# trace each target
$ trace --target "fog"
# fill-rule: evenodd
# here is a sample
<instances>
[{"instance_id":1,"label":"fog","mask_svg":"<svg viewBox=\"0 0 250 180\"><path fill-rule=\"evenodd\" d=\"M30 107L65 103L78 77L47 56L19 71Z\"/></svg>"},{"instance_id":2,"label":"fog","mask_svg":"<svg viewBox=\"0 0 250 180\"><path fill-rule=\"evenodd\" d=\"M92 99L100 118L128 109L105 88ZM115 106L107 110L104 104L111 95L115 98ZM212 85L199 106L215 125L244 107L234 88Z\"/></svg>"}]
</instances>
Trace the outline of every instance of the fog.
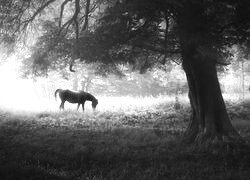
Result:
<instances>
[{"instance_id":1,"label":"fog","mask_svg":"<svg viewBox=\"0 0 250 180\"><path fill-rule=\"evenodd\" d=\"M0 108L13 111L26 111L30 112L53 111L59 111L60 100L55 101L54 92L57 88L72 89L72 81L56 82L56 80L49 80L45 78L39 78L35 81L32 79L24 79L20 77L20 69L22 61L18 60L17 55L13 55L0 64L0 82L1 86L0 91ZM153 105L158 104L170 103L175 101L175 96L171 95L163 95L143 97L138 98L127 95L123 96L115 95L106 95L104 93L96 95L99 101L97 108L98 111L120 111L120 110L128 112L133 109L142 108L149 110ZM242 89L241 72L234 71L230 68L226 75L219 76L223 91L223 95L226 100L231 99L235 101L242 99ZM244 80L245 84L244 89L245 93L244 96L248 99L250 95L248 89L250 81L248 73L245 73L245 78ZM76 104L72 104L65 102L65 110L76 110ZM189 102L186 92L179 97L181 101ZM180 73L178 69L173 69L169 75L175 77ZM92 112L90 101L86 103L85 107L87 112ZM172 87L166 86L165 91L167 91Z\"/></svg>"},{"instance_id":2,"label":"fog","mask_svg":"<svg viewBox=\"0 0 250 180\"><path fill-rule=\"evenodd\" d=\"M1 86L0 91L0 104L1 108L11 110L17 111L18 110L23 111L21 110L38 111L52 109L54 109L54 105L50 103L46 99L39 97L39 96L36 91L35 87L35 83L30 79L22 79L20 76L19 69L21 64L22 63L17 61L16 55L12 55L14 56L9 57L6 61L1 64L0 69L0 82Z\"/></svg>"},{"instance_id":3,"label":"fog","mask_svg":"<svg viewBox=\"0 0 250 180\"><path fill-rule=\"evenodd\" d=\"M41 81L46 82L45 78L35 81L31 79L24 79L20 77L20 70L21 62L18 61L15 55L13 55L0 65L0 82L1 86L0 91L0 108L13 111L37 112L48 111L52 111L59 112L60 99L55 100L54 95L54 91L52 90L48 92L47 97L44 96L41 87L40 88ZM127 113L133 109L144 108L149 110L153 105L165 102L166 101L174 101L174 97L157 97L159 98L151 97L138 98L128 97L110 97L104 95L100 97L96 97L100 100L96 111L126 111ZM76 110L76 104L72 104L65 102L65 110ZM86 102L85 108L87 112L92 112L91 106L91 102ZM62 84L62 88L67 88L68 84Z\"/></svg>"}]
</instances>

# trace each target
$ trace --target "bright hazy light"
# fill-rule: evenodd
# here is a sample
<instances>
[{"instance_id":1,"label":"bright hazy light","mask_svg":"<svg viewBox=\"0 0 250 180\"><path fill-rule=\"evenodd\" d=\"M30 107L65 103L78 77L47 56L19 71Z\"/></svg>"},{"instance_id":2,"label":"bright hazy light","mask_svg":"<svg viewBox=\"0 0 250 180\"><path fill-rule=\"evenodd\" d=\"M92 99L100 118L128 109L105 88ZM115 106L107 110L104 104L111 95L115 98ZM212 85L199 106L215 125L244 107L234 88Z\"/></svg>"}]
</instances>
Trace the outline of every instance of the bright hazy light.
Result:
<instances>
[{"instance_id":1,"label":"bright hazy light","mask_svg":"<svg viewBox=\"0 0 250 180\"><path fill-rule=\"evenodd\" d=\"M59 111L60 100L55 101L54 96L54 92L56 88L70 89L70 85L63 84L59 87L56 86L45 91L47 92L46 96L40 94L44 89L38 84L41 83L47 84L47 79L39 79L36 83L30 79L24 79L20 78L19 70L21 63L15 55L13 55L6 60L6 62L1 64L0 69L0 109L4 109L16 111L31 111L35 112L50 111ZM136 98L127 96L125 97L115 97L97 96L99 103L97 107L97 111L101 112L110 111L114 112L121 111L128 113L134 111L143 109L146 110L150 110L157 105L167 103L171 103L171 104L175 102L175 96L165 96L153 97L141 97ZM223 96L227 99L232 97L232 93L236 85L231 83L239 82L237 87L241 87L240 82L236 79L232 81L232 78L237 78L230 74L221 78L221 82L225 87L228 92ZM77 105L66 102L65 105L65 109L76 110ZM188 103L188 99L186 94L179 97L181 102ZM91 102L86 102L85 107L86 111L92 112L91 106ZM246 90L245 97L250 95L247 92L247 86L245 86ZM238 92L236 99L240 99L240 95ZM247 85L249 84L249 80L245 79ZM230 92L230 96L226 95ZM80 112L82 111L80 108Z\"/></svg>"},{"instance_id":2,"label":"bright hazy light","mask_svg":"<svg viewBox=\"0 0 250 180\"><path fill-rule=\"evenodd\" d=\"M41 97L41 87L36 87L38 82L34 82L30 79L24 79L20 78L19 70L21 63L17 59L14 55L7 59L5 63L0 66L0 82L1 86L0 91L0 108L15 111L30 111L34 112L49 111L59 111L60 100L58 97L56 102L53 96L55 90L49 91L51 98ZM142 98L122 97L104 97L96 97L99 99L99 103L97 107L97 110L102 112L107 111L123 111L127 113L131 112L131 110L135 110L143 108L146 109L151 109L155 105L163 102L164 101L174 101L174 97L161 97L157 98L151 97ZM72 104L65 102L65 110L75 110L77 106L76 104ZM86 102L85 107L86 111L92 112L91 106L91 102ZM46 79L41 80L46 82ZM56 87L59 88L65 88L63 87Z\"/></svg>"},{"instance_id":3,"label":"bright hazy light","mask_svg":"<svg viewBox=\"0 0 250 180\"><path fill-rule=\"evenodd\" d=\"M21 64L17 59L15 55L13 55L7 59L5 63L3 63L0 67L0 82L1 86L0 91L0 106L3 108L14 110L25 110L36 111L45 110L49 108L51 108L51 103L48 107L48 105L44 99L43 100L39 98L35 91L33 80L23 79L18 76L20 76L18 72Z\"/></svg>"}]
</instances>

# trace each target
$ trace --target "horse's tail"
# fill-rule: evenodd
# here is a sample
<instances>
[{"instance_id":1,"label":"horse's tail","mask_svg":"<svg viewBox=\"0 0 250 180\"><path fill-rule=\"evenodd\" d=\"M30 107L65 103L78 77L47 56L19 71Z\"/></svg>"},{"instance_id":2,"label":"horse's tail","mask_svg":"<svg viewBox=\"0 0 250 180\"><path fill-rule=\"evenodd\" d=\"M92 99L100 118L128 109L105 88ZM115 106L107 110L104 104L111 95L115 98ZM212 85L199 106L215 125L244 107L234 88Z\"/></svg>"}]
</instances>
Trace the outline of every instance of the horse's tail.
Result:
<instances>
[{"instance_id":1,"label":"horse's tail","mask_svg":"<svg viewBox=\"0 0 250 180\"><path fill-rule=\"evenodd\" d=\"M61 91L61 89L57 89L54 94L55 98L56 101L57 99L57 93Z\"/></svg>"}]
</instances>

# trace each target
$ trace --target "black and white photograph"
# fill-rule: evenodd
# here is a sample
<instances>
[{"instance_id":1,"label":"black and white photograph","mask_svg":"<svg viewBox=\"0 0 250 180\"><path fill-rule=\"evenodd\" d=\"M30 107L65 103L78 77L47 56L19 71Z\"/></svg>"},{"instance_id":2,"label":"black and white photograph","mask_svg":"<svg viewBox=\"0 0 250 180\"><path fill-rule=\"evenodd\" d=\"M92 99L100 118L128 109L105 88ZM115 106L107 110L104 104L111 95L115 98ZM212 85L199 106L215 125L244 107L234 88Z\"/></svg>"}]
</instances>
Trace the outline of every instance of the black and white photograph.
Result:
<instances>
[{"instance_id":1,"label":"black and white photograph","mask_svg":"<svg viewBox=\"0 0 250 180\"><path fill-rule=\"evenodd\" d=\"M250 180L250 0L0 0L0 180L230 180Z\"/></svg>"}]
</instances>

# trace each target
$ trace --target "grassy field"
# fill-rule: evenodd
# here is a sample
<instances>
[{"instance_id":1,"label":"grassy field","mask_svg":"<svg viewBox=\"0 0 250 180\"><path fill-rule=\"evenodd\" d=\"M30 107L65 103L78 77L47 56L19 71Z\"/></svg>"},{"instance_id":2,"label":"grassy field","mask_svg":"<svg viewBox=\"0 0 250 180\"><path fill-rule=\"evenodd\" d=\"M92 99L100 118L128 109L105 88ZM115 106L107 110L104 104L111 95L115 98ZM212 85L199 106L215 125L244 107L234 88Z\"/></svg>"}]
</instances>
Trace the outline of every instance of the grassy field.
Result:
<instances>
[{"instance_id":1,"label":"grassy field","mask_svg":"<svg viewBox=\"0 0 250 180\"><path fill-rule=\"evenodd\" d=\"M250 179L250 152L248 148L237 151L231 151L227 153L195 152L182 146L179 140L187 126L190 109L186 100L182 100L183 104L179 110L174 109L174 98L165 97L131 98L114 98L102 97L97 113L93 113L88 107L85 113L80 112L70 109L63 112L51 111L20 111L0 110L0 180L17 180L73 179L77 180L118 179L202 179ZM250 101L242 104L227 100L228 111L234 125L244 138L250 138ZM103 102L113 102L108 105Z\"/></svg>"}]
</instances>

